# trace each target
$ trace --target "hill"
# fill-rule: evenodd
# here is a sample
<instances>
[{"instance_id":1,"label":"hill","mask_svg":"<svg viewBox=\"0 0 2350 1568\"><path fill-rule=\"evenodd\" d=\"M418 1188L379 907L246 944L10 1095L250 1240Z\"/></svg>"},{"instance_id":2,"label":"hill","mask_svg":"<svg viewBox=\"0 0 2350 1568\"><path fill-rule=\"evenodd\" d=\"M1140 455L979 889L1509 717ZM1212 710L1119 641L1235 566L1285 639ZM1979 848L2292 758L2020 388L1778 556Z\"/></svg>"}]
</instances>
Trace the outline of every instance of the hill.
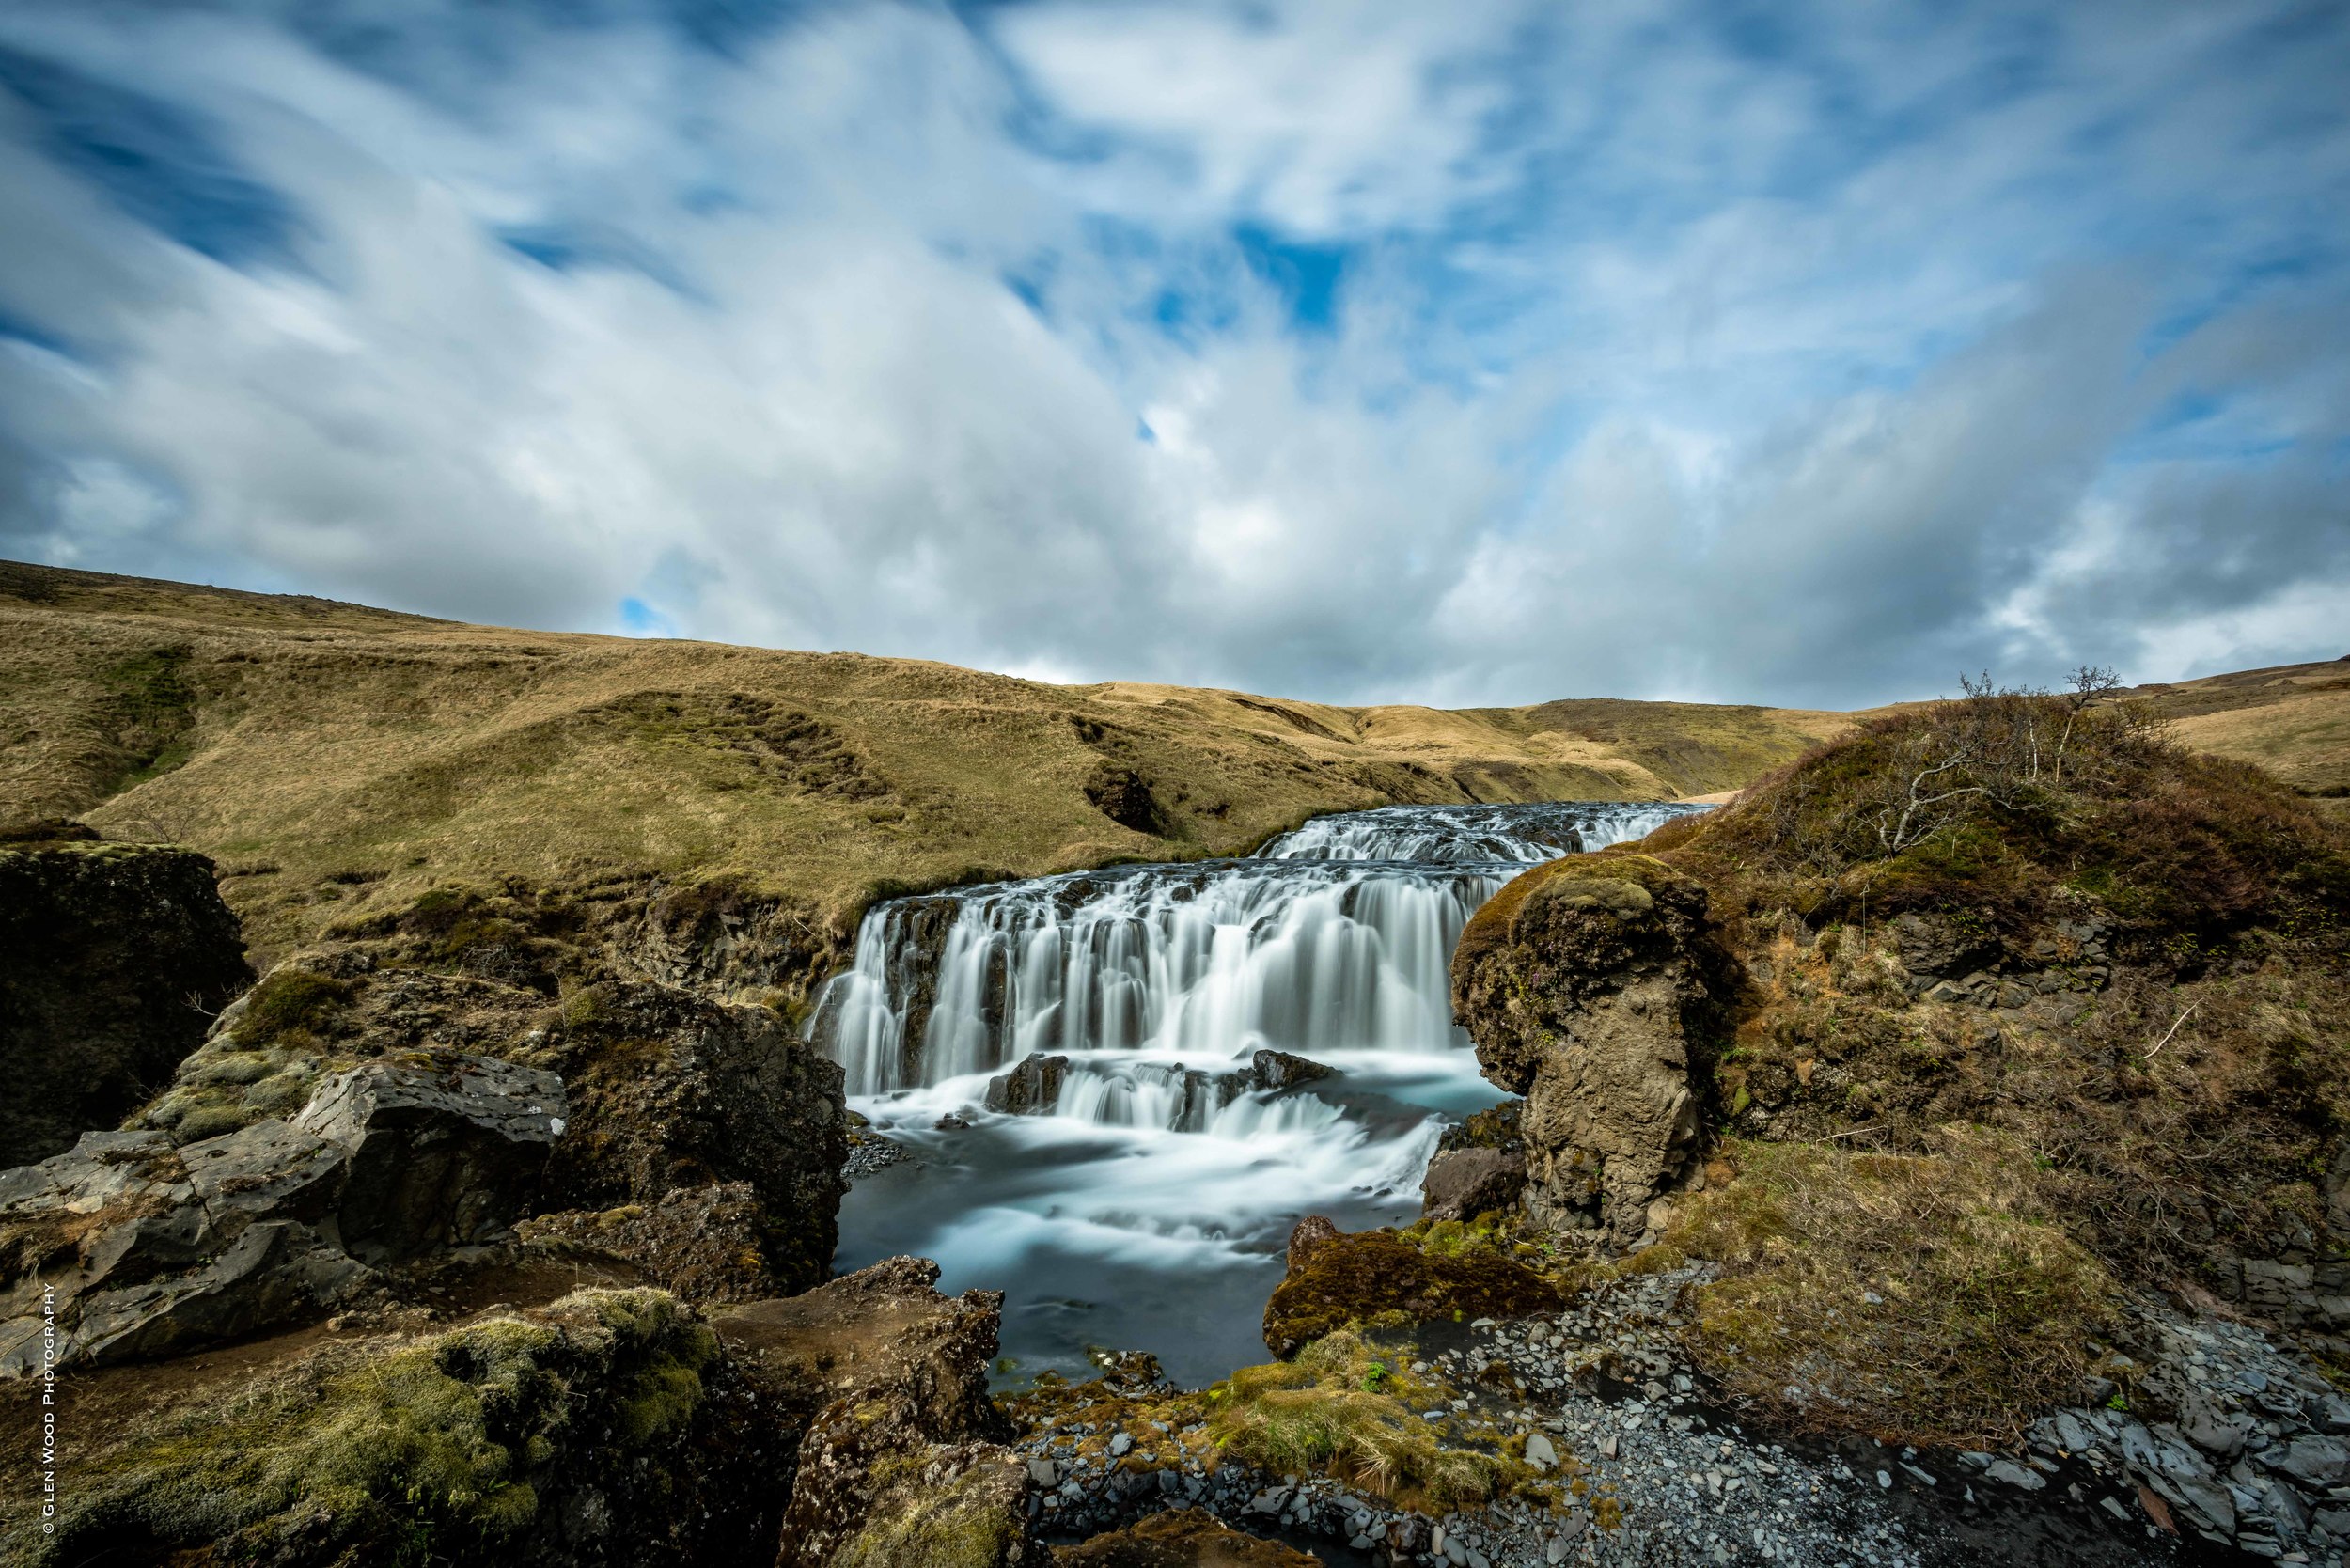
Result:
<instances>
[{"instance_id":1,"label":"hill","mask_svg":"<svg viewBox=\"0 0 2350 1568\"><path fill-rule=\"evenodd\" d=\"M81 817L110 837L187 842L217 856L259 962L446 885L544 894L633 876L673 886L722 883L786 902L836 950L872 895L980 877L1239 852L1312 813L1399 802L1689 796L1736 785L1844 728L1842 714L1771 708L1595 700L1454 712L1410 706L1337 707L1219 690L1120 682L1064 687L919 661L479 627L336 603L8 564L0 568L0 820Z\"/></svg>"}]
</instances>

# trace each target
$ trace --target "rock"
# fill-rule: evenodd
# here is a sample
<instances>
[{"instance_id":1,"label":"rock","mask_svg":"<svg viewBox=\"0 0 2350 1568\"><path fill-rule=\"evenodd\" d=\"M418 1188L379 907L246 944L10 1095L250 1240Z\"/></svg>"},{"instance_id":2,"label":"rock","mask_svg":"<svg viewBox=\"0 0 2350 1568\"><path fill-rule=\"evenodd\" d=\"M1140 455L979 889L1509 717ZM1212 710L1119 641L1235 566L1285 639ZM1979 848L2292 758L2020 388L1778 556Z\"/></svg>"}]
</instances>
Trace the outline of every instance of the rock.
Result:
<instances>
[{"instance_id":1,"label":"rock","mask_svg":"<svg viewBox=\"0 0 2350 1568\"><path fill-rule=\"evenodd\" d=\"M1488 1251L1449 1257L1424 1252L1391 1231L1335 1234L1313 1240L1301 1251L1297 1242L1308 1222L1301 1222L1291 1242L1292 1269L1269 1299L1264 1315L1264 1341L1276 1357L1288 1358L1308 1342L1350 1322L1396 1310L1416 1321L1484 1316L1517 1318L1555 1309L1561 1304L1557 1288L1522 1263Z\"/></svg>"},{"instance_id":2,"label":"rock","mask_svg":"<svg viewBox=\"0 0 2350 1568\"><path fill-rule=\"evenodd\" d=\"M85 1130L114 1126L170 1079L179 1063L203 1042L211 1017L253 981L236 918L218 896L211 859L183 849L87 841L0 843L0 1168L29 1165L69 1149Z\"/></svg>"},{"instance_id":3,"label":"rock","mask_svg":"<svg viewBox=\"0 0 2350 1568\"><path fill-rule=\"evenodd\" d=\"M336 1213L343 1248L362 1262L380 1266L448 1247L480 1244L507 1232L533 1203L550 1153L565 1125L564 1082L553 1073L481 1058L459 1057L429 1068L373 1061L329 1078L293 1122L293 1130L339 1145L348 1152L347 1174Z\"/></svg>"},{"instance_id":4,"label":"rock","mask_svg":"<svg viewBox=\"0 0 2350 1568\"><path fill-rule=\"evenodd\" d=\"M786 1291L805 1290L830 1278L847 1150L841 1069L795 1035L771 1008L726 1006L666 986L605 981L566 1000L567 1018L517 1058L560 1073L571 1095L570 1130L557 1145L546 1177L550 1207L594 1209L653 1201L673 1190L719 1183L747 1183L764 1212L766 1267Z\"/></svg>"},{"instance_id":5,"label":"rock","mask_svg":"<svg viewBox=\"0 0 2350 1568\"><path fill-rule=\"evenodd\" d=\"M1132 769L1116 765L1106 760L1101 762L1082 788L1088 800L1113 823L1146 836L1164 836L1169 831L1166 813L1148 781Z\"/></svg>"},{"instance_id":6,"label":"rock","mask_svg":"<svg viewBox=\"0 0 2350 1568\"><path fill-rule=\"evenodd\" d=\"M180 1379L155 1393L149 1421L83 1428L80 1482L62 1494L53 1548L64 1561L106 1560L130 1538L157 1560L209 1558L281 1566L400 1561L429 1539L441 1561L559 1564L762 1560L772 1555L781 1495L771 1482L777 1435L708 1327L670 1297L643 1290L578 1292L556 1303L424 1336L395 1334L312 1348L217 1379Z\"/></svg>"},{"instance_id":7,"label":"rock","mask_svg":"<svg viewBox=\"0 0 2350 1568\"><path fill-rule=\"evenodd\" d=\"M1046 1115L1057 1107L1070 1060L1066 1056L1029 1056L1015 1063L1009 1071L990 1079L983 1098L986 1110L1015 1115Z\"/></svg>"},{"instance_id":8,"label":"rock","mask_svg":"<svg viewBox=\"0 0 2350 1568\"><path fill-rule=\"evenodd\" d=\"M1152 1515L1115 1532L1099 1535L1078 1544L1054 1547L1051 1560L1056 1568L1316 1568L1317 1559L1279 1543L1243 1533L1199 1509L1183 1509Z\"/></svg>"},{"instance_id":9,"label":"rock","mask_svg":"<svg viewBox=\"0 0 2350 1568\"><path fill-rule=\"evenodd\" d=\"M2280 1470L2311 1488L2322 1489L2341 1484L2350 1474L2350 1446L2338 1437L2310 1434L2295 1437L2280 1450L2272 1449L2260 1455L2262 1462L2275 1469Z\"/></svg>"},{"instance_id":10,"label":"rock","mask_svg":"<svg viewBox=\"0 0 2350 1568\"><path fill-rule=\"evenodd\" d=\"M1489 1149L1471 1148L1438 1153L1431 1162L1423 1181L1423 1215L1430 1219L1465 1221L1484 1213L1504 1211L1515 1205L1527 1183L1524 1158Z\"/></svg>"},{"instance_id":11,"label":"rock","mask_svg":"<svg viewBox=\"0 0 2350 1568\"><path fill-rule=\"evenodd\" d=\"M566 1252L591 1251L628 1264L648 1280L697 1304L747 1301L782 1294L787 1283L778 1279L768 1260L769 1228L764 1210L749 1184L736 1182L673 1190L650 1204L630 1204L601 1212L574 1210L525 1219L517 1229L525 1242Z\"/></svg>"},{"instance_id":12,"label":"rock","mask_svg":"<svg viewBox=\"0 0 2350 1568\"><path fill-rule=\"evenodd\" d=\"M720 1309L712 1320L723 1343L752 1366L771 1403L789 1412L809 1411L782 1527L778 1568L938 1560L1004 1568L1030 1560L1026 1510L1028 1466L999 1441L1010 1434L987 1395L986 1371L996 1351L1001 1294L973 1291L952 1300L935 1293L936 1264L901 1257L886 1261L798 1296Z\"/></svg>"},{"instance_id":13,"label":"rock","mask_svg":"<svg viewBox=\"0 0 2350 1568\"><path fill-rule=\"evenodd\" d=\"M197 1146L198 1178L160 1132L88 1134L67 1153L0 1175L0 1375L22 1374L39 1365L46 1290L53 1290L60 1365L91 1365L169 1353L185 1345L258 1331L339 1299L366 1272L311 1227L340 1192L342 1165L335 1148L274 1121Z\"/></svg>"},{"instance_id":14,"label":"rock","mask_svg":"<svg viewBox=\"0 0 2350 1568\"><path fill-rule=\"evenodd\" d=\"M1647 1208L1685 1172L1695 1150L1700 1110L1689 1079L1689 1039L1730 993L1732 962L1708 921L1705 887L1647 855L1610 854L1563 857L1524 873L1482 907L1465 928L1451 964L1454 1010L1473 1037L1485 1075L1508 1091L1525 1094L1526 1208L1536 1221L1567 1229L1599 1224L1620 1247L1635 1244L1647 1230Z\"/></svg>"},{"instance_id":15,"label":"rock","mask_svg":"<svg viewBox=\"0 0 2350 1568\"><path fill-rule=\"evenodd\" d=\"M1338 1239L1342 1233L1332 1220L1321 1215L1308 1215L1297 1221L1288 1241L1286 1254L1286 1270L1289 1275L1295 1275L1314 1250L1328 1242Z\"/></svg>"},{"instance_id":16,"label":"rock","mask_svg":"<svg viewBox=\"0 0 2350 1568\"><path fill-rule=\"evenodd\" d=\"M1239 1092L1280 1092L1335 1075L1336 1070L1304 1057L1274 1049L1258 1049L1250 1057L1250 1066L1235 1075L1234 1082Z\"/></svg>"},{"instance_id":17,"label":"rock","mask_svg":"<svg viewBox=\"0 0 2350 1568\"><path fill-rule=\"evenodd\" d=\"M1554 1446L1545 1435L1536 1432L1528 1435L1525 1450L1525 1457L1528 1463L1539 1470L1547 1470L1556 1465L1558 1456Z\"/></svg>"}]
</instances>

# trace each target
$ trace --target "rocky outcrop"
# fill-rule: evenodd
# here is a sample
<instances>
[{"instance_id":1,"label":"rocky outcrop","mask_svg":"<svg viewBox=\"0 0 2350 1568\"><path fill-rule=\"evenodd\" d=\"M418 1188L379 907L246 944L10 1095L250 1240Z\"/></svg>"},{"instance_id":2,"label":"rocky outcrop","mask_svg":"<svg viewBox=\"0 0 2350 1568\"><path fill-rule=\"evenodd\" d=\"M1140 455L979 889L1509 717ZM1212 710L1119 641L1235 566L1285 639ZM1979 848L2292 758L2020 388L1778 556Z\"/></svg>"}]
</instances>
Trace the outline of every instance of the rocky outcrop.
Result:
<instances>
[{"instance_id":1,"label":"rocky outcrop","mask_svg":"<svg viewBox=\"0 0 2350 1568\"><path fill-rule=\"evenodd\" d=\"M1005 1073L989 1079L984 1099L985 1108L994 1112L1017 1115L1046 1114L1057 1106L1070 1063L1068 1057L1056 1055L1025 1057Z\"/></svg>"},{"instance_id":2,"label":"rocky outcrop","mask_svg":"<svg viewBox=\"0 0 2350 1568\"><path fill-rule=\"evenodd\" d=\"M570 1087L573 1120L549 1171L550 1195L564 1207L595 1208L651 1201L681 1188L732 1182L747 1184L765 1213L765 1266L786 1291L806 1290L830 1277L847 1149L841 1069L791 1033L781 1015L768 1008L726 1006L673 988L634 982L605 982L569 997L554 1025L523 1040L520 1058L555 1068Z\"/></svg>"},{"instance_id":3,"label":"rocky outcrop","mask_svg":"<svg viewBox=\"0 0 2350 1568\"><path fill-rule=\"evenodd\" d=\"M94 1364L166 1355L196 1344L237 1337L330 1308L387 1264L501 1237L527 1209L563 1117L562 1085L552 1074L476 1058L435 1070L376 1061L333 1078L291 1122L269 1118L215 1137L176 1147L162 1131L86 1134L70 1152L0 1175L0 1374L31 1372L43 1354L42 1337L54 1313L61 1364Z\"/></svg>"},{"instance_id":4,"label":"rocky outcrop","mask_svg":"<svg viewBox=\"0 0 2350 1568\"><path fill-rule=\"evenodd\" d=\"M87 1129L112 1127L170 1078L180 1060L203 1040L210 1018L252 981L236 919L215 890L212 860L182 849L72 840L0 844L0 1168L27 1164L67 1150Z\"/></svg>"},{"instance_id":5,"label":"rocky outcrop","mask_svg":"<svg viewBox=\"0 0 2350 1568\"><path fill-rule=\"evenodd\" d=\"M1263 1320L1263 1341L1276 1357L1292 1357L1308 1343L1349 1324L1367 1323L1394 1314L1406 1321L1518 1317L1557 1309L1560 1298L1557 1288L1522 1263L1488 1251L1465 1251L1454 1257L1425 1251L1393 1231L1344 1233L1318 1215L1301 1220L1292 1237L1287 1276L1269 1299Z\"/></svg>"},{"instance_id":6,"label":"rocky outcrop","mask_svg":"<svg viewBox=\"0 0 2350 1568\"><path fill-rule=\"evenodd\" d=\"M829 1277L847 1145L840 1070L796 1038L773 1008L725 1004L664 984L609 980L579 986L555 1004L538 989L475 975L378 964L378 943L297 954L221 1015L206 1043L182 1064L175 1081L138 1119L183 1143L298 1110L336 1074L388 1058L446 1069L462 1058L497 1058L565 1084L565 1128L546 1162L533 1207L556 1212L657 1206L673 1192L739 1184L759 1208L755 1228L728 1232L757 1257L709 1267L671 1257L680 1272L651 1274L679 1285L723 1276L755 1295L805 1289ZM496 1141L472 1152L435 1142L430 1159L467 1159L505 1147ZM641 1234L620 1247L633 1257L667 1247Z\"/></svg>"},{"instance_id":7,"label":"rocky outcrop","mask_svg":"<svg viewBox=\"0 0 2350 1568\"><path fill-rule=\"evenodd\" d=\"M1522 1156L1489 1149L1471 1148L1440 1152L1432 1161L1422 1182L1424 1217L1434 1220L1468 1221L1482 1214L1507 1211L1517 1203L1526 1186L1526 1165Z\"/></svg>"},{"instance_id":8,"label":"rocky outcrop","mask_svg":"<svg viewBox=\"0 0 2350 1568\"><path fill-rule=\"evenodd\" d=\"M1596 855L1554 860L1518 877L1472 918L1456 950L1452 969L1454 1011L1471 1032L1486 1077L1526 1099L1521 1120L1526 1166L1525 1206L1531 1218L1555 1228L1596 1233L1613 1246L1636 1245L1653 1231L1649 1209L1687 1170L1696 1149L1700 1115L1692 1064L1728 988L1731 962L1708 926L1706 888L1652 858L1635 855Z\"/></svg>"},{"instance_id":9,"label":"rocky outcrop","mask_svg":"<svg viewBox=\"0 0 2350 1568\"><path fill-rule=\"evenodd\" d=\"M1013 1568L1038 1556L1027 1536L1027 1467L1002 1443L1010 1434L987 1396L986 1371L996 1350L1002 1294L974 1291L951 1299L934 1291L937 1266L920 1259L890 1259L803 1295L720 1310L713 1323L728 1349L753 1372L772 1405L806 1422L782 1527L778 1568L883 1568L888 1564L938 1561L985 1568Z\"/></svg>"},{"instance_id":10,"label":"rocky outcrop","mask_svg":"<svg viewBox=\"0 0 2350 1568\"><path fill-rule=\"evenodd\" d=\"M747 1183L728 1183L672 1190L651 1204L628 1204L603 1211L573 1210L532 1217L517 1227L521 1239L531 1247L561 1256L589 1255L618 1261L650 1282L697 1303L742 1302L780 1294L784 1288L769 1267L767 1214Z\"/></svg>"},{"instance_id":11,"label":"rocky outcrop","mask_svg":"<svg viewBox=\"0 0 2350 1568\"><path fill-rule=\"evenodd\" d=\"M30 1562L228 1560L299 1568L411 1560L556 1568L655 1561L749 1564L771 1560L781 1493L773 1477L791 1438L705 1324L674 1298L648 1290L580 1292L543 1307L497 1313L446 1331L325 1346L189 1395L155 1399L144 1418L87 1432L74 1486L62 1490L55 1535L39 1540L30 1520L23 1533Z\"/></svg>"}]
</instances>

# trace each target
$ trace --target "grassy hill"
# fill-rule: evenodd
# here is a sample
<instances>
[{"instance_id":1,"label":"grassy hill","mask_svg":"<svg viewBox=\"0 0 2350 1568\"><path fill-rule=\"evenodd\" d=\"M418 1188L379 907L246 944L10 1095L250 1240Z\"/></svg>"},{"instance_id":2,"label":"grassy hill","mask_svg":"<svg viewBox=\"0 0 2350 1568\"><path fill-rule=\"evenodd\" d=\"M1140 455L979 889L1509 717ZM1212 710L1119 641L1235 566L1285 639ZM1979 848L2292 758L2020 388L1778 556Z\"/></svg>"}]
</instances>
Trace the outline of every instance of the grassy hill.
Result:
<instances>
[{"instance_id":1,"label":"grassy hill","mask_svg":"<svg viewBox=\"0 0 2350 1568\"><path fill-rule=\"evenodd\" d=\"M876 891L1098 865L1118 857L1175 858L1241 851L1313 812L1397 802L1686 796L1732 787L1845 727L1842 714L1767 708L1595 700L1454 712L1405 706L1346 708L1198 688L1127 683L1058 686L918 661L486 628L328 602L0 564L0 823L76 815L110 837L185 841L214 855L263 960L352 915L401 907L433 884L571 886L625 875L748 881L841 929Z\"/></svg>"},{"instance_id":2,"label":"grassy hill","mask_svg":"<svg viewBox=\"0 0 2350 1568\"><path fill-rule=\"evenodd\" d=\"M840 936L873 894L964 879L1239 852L1311 813L1398 802L1696 796L1736 787L1849 727L1846 714L1792 709L1592 699L1501 709L1332 706L1210 689L1122 682L1064 687L919 661L482 627L325 602L0 562L0 824L74 815L114 838L184 841L214 855L263 962L351 916L401 908L432 885L558 888L642 875L676 885L723 877L799 904ZM2350 666L2326 664L2145 689L2194 746L2261 761L2310 794L2350 792Z\"/></svg>"}]
</instances>

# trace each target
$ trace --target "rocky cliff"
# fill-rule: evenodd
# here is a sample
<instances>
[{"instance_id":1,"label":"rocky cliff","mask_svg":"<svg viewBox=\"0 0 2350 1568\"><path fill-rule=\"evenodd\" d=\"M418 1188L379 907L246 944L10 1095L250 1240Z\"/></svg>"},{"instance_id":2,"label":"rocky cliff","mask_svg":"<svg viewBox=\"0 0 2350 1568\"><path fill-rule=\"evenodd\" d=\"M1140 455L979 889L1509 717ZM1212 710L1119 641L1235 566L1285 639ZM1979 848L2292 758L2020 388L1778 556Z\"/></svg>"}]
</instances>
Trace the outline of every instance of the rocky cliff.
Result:
<instances>
[{"instance_id":1,"label":"rocky cliff","mask_svg":"<svg viewBox=\"0 0 2350 1568\"><path fill-rule=\"evenodd\" d=\"M185 849L94 842L69 824L55 824L0 848L0 1168L30 1163L69 1148L83 1130L111 1127L169 1079L181 1059L203 1040L212 1016L252 981L238 925L215 887L212 861Z\"/></svg>"}]
</instances>

